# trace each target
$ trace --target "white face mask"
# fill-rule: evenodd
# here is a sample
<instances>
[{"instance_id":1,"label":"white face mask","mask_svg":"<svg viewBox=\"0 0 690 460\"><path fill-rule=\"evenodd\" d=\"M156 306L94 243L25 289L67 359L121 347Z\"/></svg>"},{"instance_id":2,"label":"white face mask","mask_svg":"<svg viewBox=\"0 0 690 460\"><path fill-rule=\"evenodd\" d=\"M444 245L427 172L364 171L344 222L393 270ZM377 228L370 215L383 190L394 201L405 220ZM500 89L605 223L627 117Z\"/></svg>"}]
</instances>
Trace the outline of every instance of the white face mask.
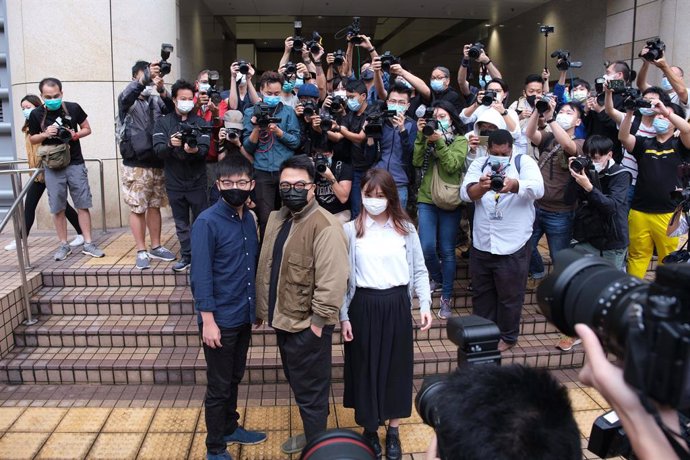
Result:
<instances>
[{"instance_id":1,"label":"white face mask","mask_svg":"<svg viewBox=\"0 0 690 460\"><path fill-rule=\"evenodd\" d=\"M339 96L343 98L346 98L346 91L344 90L340 91L334 91L333 96L335 97Z\"/></svg>"},{"instance_id":2,"label":"white face mask","mask_svg":"<svg viewBox=\"0 0 690 460\"><path fill-rule=\"evenodd\" d=\"M198 88L199 92L202 93L206 93L208 92L210 88L210 84L206 83L199 83Z\"/></svg>"},{"instance_id":3,"label":"white face mask","mask_svg":"<svg viewBox=\"0 0 690 460\"><path fill-rule=\"evenodd\" d=\"M572 99L578 102L582 102L586 100L588 95L588 91L585 89L581 90L574 90L572 93Z\"/></svg>"},{"instance_id":4,"label":"white face mask","mask_svg":"<svg viewBox=\"0 0 690 460\"><path fill-rule=\"evenodd\" d=\"M567 131L568 130L573 126L573 116L564 113L562 114L558 114L556 118L556 121L559 126L563 129Z\"/></svg>"},{"instance_id":5,"label":"white face mask","mask_svg":"<svg viewBox=\"0 0 690 460\"><path fill-rule=\"evenodd\" d=\"M363 197L362 203L367 212L368 213L373 216L377 216L384 212L387 208L387 199L383 198L377 198Z\"/></svg>"},{"instance_id":6,"label":"white face mask","mask_svg":"<svg viewBox=\"0 0 690 460\"><path fill-rule=\"evenodd\" d=\"M594 168L597 173L598 173L604 170L609 165L610 159L604 162L593 162Z\"/></svg>"},{"instance_id":7,"label":"white face mask","mask_svg":"<svg viewBox=\"0 0 690 460\"><path fill-rule=\"evenodd\" d=\"M187 114L187 113L191 112L194 107L194 103L195 104L193 100L178 100L176 104L176 106L179 112L183 114Z\"/></svg>"},{"instance_id":8,"label":"white face mask","mask_svg":"<svg viewBox=\"0 0 690 460\"><path fill-rule=\"evenodd\" d=\"M245 84L246 82L246 75L239 73L236 76L236 82L239 84Z\"/></svg>"}]
</instances>

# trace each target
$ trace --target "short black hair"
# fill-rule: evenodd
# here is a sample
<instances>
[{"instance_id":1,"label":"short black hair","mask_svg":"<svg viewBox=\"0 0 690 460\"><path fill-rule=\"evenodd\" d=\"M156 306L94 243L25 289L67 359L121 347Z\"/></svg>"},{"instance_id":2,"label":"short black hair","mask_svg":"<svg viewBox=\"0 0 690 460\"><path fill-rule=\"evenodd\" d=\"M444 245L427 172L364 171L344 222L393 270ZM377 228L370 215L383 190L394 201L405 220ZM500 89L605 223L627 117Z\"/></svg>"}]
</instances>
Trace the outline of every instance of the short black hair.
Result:
<instances>
[{"instance_id":1,"label":"short black hair","mask_svg":"<svg viewBox=\"0 0 690 460\"><path fill-rule=\"evenodd\" d=\"M222 160L217 163L216 168L216 179L219 180L223 177L247 175L249 178L253 178L254 171L251 162L240 153L230 153Z\"/></svg>"},{"instance_id":2,"label":"short black hair","mask_svg":"<svg viewBox=\"0 0 690 460\"><path fill-rule=\"evenodd\" d=\"M259 82L259 88L262 89L269 84L278 83L282 85L284 81L283 77L278 72L272 71L265 71L261 76Z\"/></svg>"},{"instance_id":3,"label":"short black hair","mask_svg":"<svg viewBox=\"0 0 690 460\"><path fill-rule=\"evenodd\" d=\"M191 83L187 81L182 79L178 79L172 86L171 92L172 98L176 98L179 91L182 90L190 90L193 94L195 91L195 86Z\"/></svg>"},{"instance_id":4,"label":"short black hair","mask_svg":"<svg viewBox=\"0 0 690 460\"><path fill-rule=\"evenodd\" d=\"M486 84L487 88L490 84L495 83L499 84L503 91L504 92L508 92L508 86L504 80L500 78L494 78Z\"/></svg>"},{"instance_id":5,"label":"short black hair","mask_svg":"<svg viewBox=\"0 0 690 460\"><path fill-rule=\"evenodd\" d=\"M62 91L62 84L60 80L56 78L52 77L48 77L43 79L39 82L39 91L42 95L43 87L46 86L57 86L60 91Z\"/></svg>"},{"instance_id":6,"label":"short black hair","mask_svg":"<svg viewBox=\"0 0 690 460\"><path fill-rule=\"evenodd\" d=\"M631 71L630 67L627 62L623 61L615 61L608 65L613 65L615 72L621 72L623 75L623 79L625 82L629 82L631 78Z\"/></svg>"},{"instance_id":7,"label":"short black hair","mask_svg":"<svg viewBox=\"0 0 690 460\"><path fill-rule=\"evenodd\" d=\"M595 155L605 155L612 151L614 145L612 140L608 137L600 135L590 135L585 141L583 145L583 152L587 155L591 157Z\"/></svg>"},{"instance_id":8,"label":"short black hair","mask_svg":"<svg viewBox=\"0 0 690 460\"><path fill-rule=\"evenodd\" d=\"M401 94L405 93L408 97L408 103L412 96L412 89L404 85L397 82L395 82L389 87L387 99L393 91Z\"/></svg>"},{"instance_id":9,"label":"short black hair","mask_svg":"<svg viewBox=\"0 0 690 460\"><path fill-rule=\"evenodd\" d=\"M287 168L293 169L297 169L306 171L309 177L310 181L314 181L316 172L313 160L309 156L302 154L298 155L295 155L289 158L282 163L279 171L279 175Z\"/></svg>"},{"instance_id":10,"label":"short black hair","mask_svg":"<svg viewBox=\"0 0 690 460\"><path fill-rule=\"evenodd\" d=\"M536 74L529 74L525 79L524 87L531 83L537 82L541 84L543 84L543 80L541 76Z\"/></svg>"},{"instance_id":11,"label":"short black hair","mask_svg":"<svg viewBox=\"0 0 690 460\"><path fill-rule=\"evenodd\" d=\"M138 60L140 61L136 61L136 62L132 68L132 77L135 78L137 74L141 71L145 71L146 69L150 65L148 61Z\"/></svg>"},{"instance_id":12,"label":"short black hair","mask_svg":"<svg viewBox=\"0 0 690 460\"><path fill-rule=\"evenodd\" d=\"M588 92L591 88L591 86L589 82L583 79L579 78L575 78L573 82L572 83L573 89L578 86L584 86L587 90Z\"/></svg>"},{"instance_id":13,"label":"short black hair","mask_svg":"<svg viewBox=\"0 0 690 460\"><path fill-rule=\"evenodd\" d=\"M513 137L511 133L507 130L503 129L498 129L491 132L488 137L488 147L495 145L508 145L512 147L513 143Z\"/></svg>"},{"instance_id":14,"label":"short black hair","mask_svg":"<svg viewBox=\"0 0 690 460\"><path fill-rule=\"evenodd\" d=\"M572 108L578 114L578 118L582 119L583 115L583 111L582 104L581 106L578 102L572 101L568 102L566 102L562 104L558 107L557 112L564 106L568 106Z\"/></svg>"},{"instance_id":15,"label":"short black hair","mask_svg":"<svg viewBox=\"0 0 690 460\"><path fill-rule=\"evenodd\" d=\"M347 83L346 87L346 91L361 94L366 94L368 91L365 84L362 80L351 80Z\"/></svg>"},{"instance_id":16,"label":"short black hair","mask_svg":"<svg viewBox=\"0 0 690 460\"><path fill-rule=\"evenodd\" d=\"M659 96L659 100L666 106L669 106L672 102L670 96L661 88L657 86L650 86L642 92L642 96L649 94L655 94Z\"/></svg>"},{"instance_id":17,"label":"short black hair","mask_svg":"<svg viewBox=\"0 0 690 460\"><path fill-rule=\"evenodd\" d=\"M463 135L465 132L465 124L461 120L455 107L451 102L444 100L440 99L433 102L431 106L434 108L440 108L446 111L449 115L453 126L455 131L455 135Z\"/></svg>"},{"instance_id":18,"label":"short black hair","mask_svg":"<svg viewBox=\"0 0 690 460\"><path fill-rule=\"evenodd\" d=\"M477 366L469 365L455 371L445 383L445 387L435 404L437 417L436 428L439 446L448 460L476 460L480 459L509 460L518 458L552 460L582 460L582 450L579 430L574 418L567 390L546 370L515 365L499 366Z\"/></svg>"}]
</instances>

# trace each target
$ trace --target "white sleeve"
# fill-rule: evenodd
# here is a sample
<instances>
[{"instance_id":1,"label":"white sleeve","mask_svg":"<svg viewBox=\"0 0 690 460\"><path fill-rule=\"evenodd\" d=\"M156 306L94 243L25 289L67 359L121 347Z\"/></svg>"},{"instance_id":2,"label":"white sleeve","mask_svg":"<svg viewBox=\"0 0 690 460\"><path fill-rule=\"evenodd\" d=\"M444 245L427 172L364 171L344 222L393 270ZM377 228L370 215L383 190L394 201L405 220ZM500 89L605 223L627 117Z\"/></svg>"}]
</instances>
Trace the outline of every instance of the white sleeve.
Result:
<instances>
[{"instance_id":1,"label":"white sleeve","mask_svg":"<svg viewBox=\"0 0 690 460\"><path fill-rule=\"evenodd\" d=\"M521 162L520 175L518 180L519 184L518 197L522 199L538 200L544 196L544 185L542 175L537 164L532 158L527 155L521 155Z\"/></svg>"},{"instance_id":2,"label":"white sleeve","mask_svg":"<svg viewBox=\"0 0 690 460\"><path fill-rule=\"evenodd\" d=\"M474 183L478 183L482 173L481 168L482 170L483 162L481 161L473 161L469 167L467 172L464 177L462 184L460 188L460 197L463 201L467 202L471 202L473 201L469 196L467 192L467 187Z\"/></svg>"}]
</instances>

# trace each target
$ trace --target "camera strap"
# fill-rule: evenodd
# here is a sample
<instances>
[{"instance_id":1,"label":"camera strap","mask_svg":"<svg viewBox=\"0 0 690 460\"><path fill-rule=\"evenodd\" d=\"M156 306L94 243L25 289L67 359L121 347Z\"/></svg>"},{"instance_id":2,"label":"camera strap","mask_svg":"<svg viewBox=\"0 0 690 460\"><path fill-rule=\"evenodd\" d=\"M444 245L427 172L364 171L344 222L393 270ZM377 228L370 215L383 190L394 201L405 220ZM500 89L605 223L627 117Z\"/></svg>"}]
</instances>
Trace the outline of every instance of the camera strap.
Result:
<instances>
[{"instance_id":1,"label":"camera strap","mask_svg":"<svg viewBox=\"0 0 690 460\"><path fill-rule=\"evenodd\" d=\"M64 113L64 120L71 120L71 117L64 101L61 106L62 109ZM42 131L45 131L46 127L45 126L45 122L47 117L48 109L44 107L44 113L41 122L41 127ZM63 121L62 125L63 127L65 123Z\"/></svg>"}]
</instances>

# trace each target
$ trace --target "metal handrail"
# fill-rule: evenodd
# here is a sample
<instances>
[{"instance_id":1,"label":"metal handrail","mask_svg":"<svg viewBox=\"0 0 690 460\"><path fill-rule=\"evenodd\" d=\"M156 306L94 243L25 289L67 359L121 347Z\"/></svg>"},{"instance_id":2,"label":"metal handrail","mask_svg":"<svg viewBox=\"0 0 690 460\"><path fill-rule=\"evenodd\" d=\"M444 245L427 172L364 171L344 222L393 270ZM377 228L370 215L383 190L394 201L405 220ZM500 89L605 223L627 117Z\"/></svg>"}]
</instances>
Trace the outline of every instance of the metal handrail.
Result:
<instances>
[{"instance_id":1,"label":"metal handrail","mask_svg":"<svg viewBox=\"0 0 690 460\"><path fill-rule=\"evenodd\" d=\"M26 318L25 325L34 325L37 321L32 315L29 299L29 292L26 274L26 270L28 263L28 252L23 250L24 246L24 241L22 241L22 234L26 238L26 234L24 221L14 214L22 208L24 198L33 182L43 170L42 168L29 168L25 169L0 170L0 175L12 174L13 189L16 193L18 183L16 179L20 174L32 172L32 176L25 186L22 187L8 211L6 215L0 223L0 231L1 233L11 218L14 224L14 233L21 280L22 299L26 312ZM27 264L25 265L24 257L27 257Z\"/></svg>"}]
</instances>

